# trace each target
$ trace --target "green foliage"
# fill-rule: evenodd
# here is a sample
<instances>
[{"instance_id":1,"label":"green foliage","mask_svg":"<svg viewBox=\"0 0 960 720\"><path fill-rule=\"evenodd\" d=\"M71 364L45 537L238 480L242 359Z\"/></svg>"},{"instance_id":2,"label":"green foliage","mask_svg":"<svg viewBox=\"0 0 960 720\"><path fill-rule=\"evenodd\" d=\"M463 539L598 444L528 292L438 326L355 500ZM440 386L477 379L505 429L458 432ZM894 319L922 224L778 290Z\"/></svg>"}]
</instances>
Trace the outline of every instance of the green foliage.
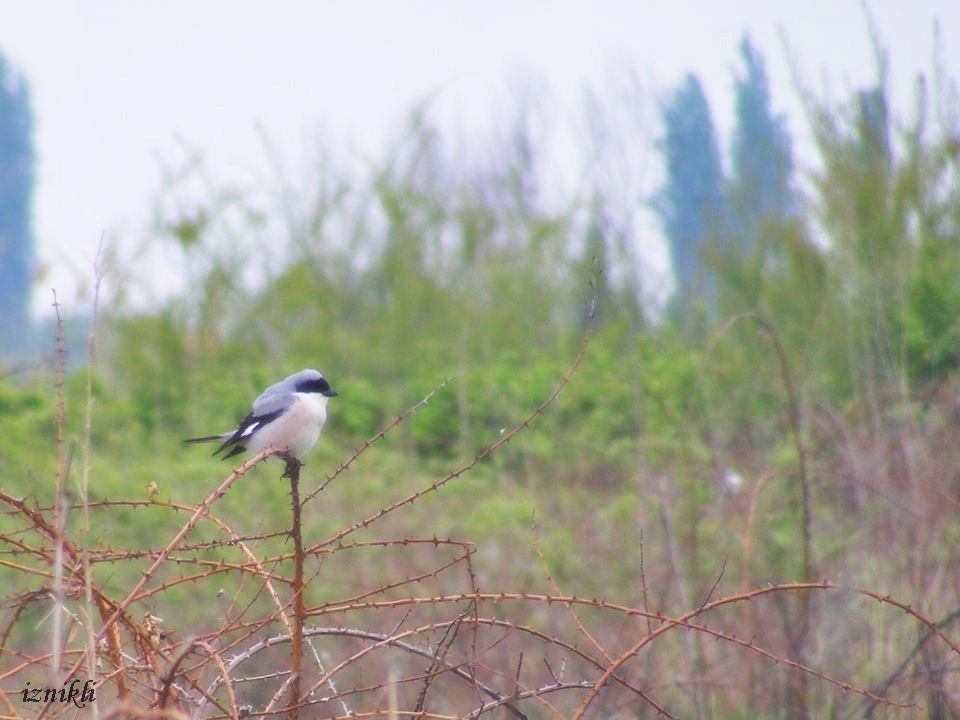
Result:
<instances>
[{"instance_id":1,"label":"green foliage","mask_svg":"<svg viewBox=\"0 0 960 720\"><path fill-rule=\"evenodd\" d=\"M904 330L910 368L916 378L922 380L941 378L953 373L960 367L960 324L956 311L960 306L960 285L956 282L960 274L960 237L927 239L920 247L917 269L911 284Z\"/></svg>"},{"instance_id":2,"label":"green foliage","mask_svg":"<svg viewBox=\"0 0 960 720\"><path fill-rule=\"evenodd\" d=\"M8 378L0 381L0 415L3 427L3 437L0 454L0 472L12 486L25 493L29 484L27 477L50 477L53 471L55 456L52 443L46 446L47 453L27 453L26 449L36 447L38 438L53 439L56 433L56 409L49 387L38 381L33 381L17 384Z\"/></svg>"}]
</instances>

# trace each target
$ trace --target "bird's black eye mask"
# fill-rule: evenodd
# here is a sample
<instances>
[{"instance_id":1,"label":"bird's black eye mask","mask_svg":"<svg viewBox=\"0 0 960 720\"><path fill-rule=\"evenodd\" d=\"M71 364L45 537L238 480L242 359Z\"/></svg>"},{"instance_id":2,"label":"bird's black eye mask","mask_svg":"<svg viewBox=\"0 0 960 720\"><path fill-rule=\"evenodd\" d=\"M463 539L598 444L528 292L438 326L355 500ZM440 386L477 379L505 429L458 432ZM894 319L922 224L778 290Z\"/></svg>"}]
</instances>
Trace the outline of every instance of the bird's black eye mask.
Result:
<instances>
[{"instance_id":1,"label":"bird's black eye mask","mask_svg":"<svg viewBox=\"0 0 960 720\"><path fill-rule=\"evenodd\" d=\"M328 382L324 377L312 378L298 382L296 386L296 392L305 393L318 393L327 396L335 396L337 393L332 390Z\"/></svg>"}]
</instances>

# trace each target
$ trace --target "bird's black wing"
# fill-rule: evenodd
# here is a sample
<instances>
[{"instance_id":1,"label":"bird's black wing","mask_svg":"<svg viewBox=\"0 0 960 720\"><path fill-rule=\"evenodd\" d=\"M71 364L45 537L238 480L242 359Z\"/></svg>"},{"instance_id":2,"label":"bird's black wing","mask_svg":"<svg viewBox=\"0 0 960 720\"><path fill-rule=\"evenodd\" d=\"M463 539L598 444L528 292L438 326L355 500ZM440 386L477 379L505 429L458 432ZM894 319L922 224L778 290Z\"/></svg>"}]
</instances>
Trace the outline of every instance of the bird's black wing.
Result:
<instances>
[{"instance_id":1,"label":"bird's black wing","mask_svg":"<svg viewBox=\"0 0 960 720\"><path fill-rule=\"evenodd\" d=\"M222 459L226 460L247 450L245 442L255 431L279 417L285 410L281 409L272 412L262 413L251 412L240 422L236 430L214 451L213 456L217 455L228 448L233 448Z\"/></svg>"}]
</instances>

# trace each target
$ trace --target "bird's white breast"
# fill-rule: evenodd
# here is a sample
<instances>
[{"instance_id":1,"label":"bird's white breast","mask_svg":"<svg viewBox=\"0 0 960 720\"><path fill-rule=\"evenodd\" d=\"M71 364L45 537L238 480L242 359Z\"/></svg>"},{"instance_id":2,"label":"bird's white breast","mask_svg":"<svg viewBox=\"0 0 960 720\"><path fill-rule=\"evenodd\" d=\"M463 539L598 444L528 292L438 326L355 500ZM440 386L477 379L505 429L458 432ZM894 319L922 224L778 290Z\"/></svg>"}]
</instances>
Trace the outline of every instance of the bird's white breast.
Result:
<instances>
[{"instance_id":1,"label":"bird's white breast","mask_svg":"<svg viewBox=\"0 0 960 720\"><path fill-rule=\"evenodd\" d=\"M281 416L254 434L248 445L248 450L255 454L269 447L278 448L286 447L298 459L316 443L326 419L326 408L328 397L315 393L296 393L294 402L290 406Z\"/></svg>"}]
</instances>

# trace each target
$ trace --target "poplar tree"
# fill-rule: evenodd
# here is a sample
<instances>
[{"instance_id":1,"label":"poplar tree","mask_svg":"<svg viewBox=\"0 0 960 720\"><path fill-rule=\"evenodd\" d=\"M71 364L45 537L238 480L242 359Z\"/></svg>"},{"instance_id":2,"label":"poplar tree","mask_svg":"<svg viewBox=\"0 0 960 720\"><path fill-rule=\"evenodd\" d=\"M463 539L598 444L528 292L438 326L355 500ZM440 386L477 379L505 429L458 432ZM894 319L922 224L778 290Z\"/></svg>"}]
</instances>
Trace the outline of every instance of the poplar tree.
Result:
<instances>
[{"instance_id":1,"label":"poplar tree","mask_svg":"<svg viewBox=\"0 0 960 720\"><path fill-rule=\"evenodd\" d=\"M688 315L691 304L698 299L704 300L708 313L716 315L715 284L711 272L705 265L707 246L722 234L724 210L723 177L719 150L709 105L699 80L695 75L689 73L661 107L664 135L658 146L664 152L666 180L655 198L654 206L663 223L676 283L676 304L684 318Z\"/></svg>"},{"instance_id":2,"label":"poplar tree","mask_svg":"<svg viewBox=\"0 0 960 720\"><path fill-rule=\"evenodd\" d=\"M15 71L0 53L0 351L8 353L24 346L24 339L29 329L29 311L31 284L34 267L34 238L32 224L32 201L35 178L35 159L33 143L33 117L28 86L23 76Z\"/></svg>"},{"instance_id":3,"label":"poplar tree","mask_svg":"<svg viewBox=\"0 0 960 720\"><path fill-rule=\"evenodd\" d=\"M731 179L727 190L733 233L742 258L751 257L759 248L764 223L779 222L796 214L796 201L792 186L793 163L791 141L786 126L785 116L772 112L769 84L763 58L750 42L749 36L744 36L739 47L744 69L734 79L736 123L731 144Z\"/></svg>"}]
</instances>

